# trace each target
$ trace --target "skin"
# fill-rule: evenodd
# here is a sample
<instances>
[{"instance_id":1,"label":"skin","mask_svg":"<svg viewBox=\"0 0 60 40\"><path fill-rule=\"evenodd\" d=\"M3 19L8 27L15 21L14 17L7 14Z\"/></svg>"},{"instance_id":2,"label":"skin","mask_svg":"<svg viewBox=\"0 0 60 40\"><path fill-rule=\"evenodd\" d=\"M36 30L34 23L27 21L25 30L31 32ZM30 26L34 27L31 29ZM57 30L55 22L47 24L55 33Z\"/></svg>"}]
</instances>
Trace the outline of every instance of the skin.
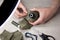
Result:
<instances>
[{"instance_id":1,"label":"skin","mask_svg":"<svg viewBox=\"0 0 60 40\"><path fill-rule=\"evenodd\" d=\"M18 6L18 8L22 8L23 12L19 12L18 10L15 11L15 15L18 19L19 18L26 16L27 14L26 8L24 7L22 3L21 2Z\"/></svg>"},{"instance_id":2,"label":"skin","mask_svg":"<svg viewBox=\"0 0 60 40\"><path fill-rule=\"evenodd\" d=\"M34 22L29 22L30 24L35 25L44 23L52 17L55 13L59 7L60 5L60 0L53 0L51 7L43 8L33 8L29 10L34 11L38 11L40 15L40 17ZM16 10L15 15L18 19L19 18L23 17L27 15L27 11L25 7L24 7L22 3L20 3L18 7L18 8L22 8L23 9L23 13L18 12L18 10Z\"/></svg>"}]
</instances>

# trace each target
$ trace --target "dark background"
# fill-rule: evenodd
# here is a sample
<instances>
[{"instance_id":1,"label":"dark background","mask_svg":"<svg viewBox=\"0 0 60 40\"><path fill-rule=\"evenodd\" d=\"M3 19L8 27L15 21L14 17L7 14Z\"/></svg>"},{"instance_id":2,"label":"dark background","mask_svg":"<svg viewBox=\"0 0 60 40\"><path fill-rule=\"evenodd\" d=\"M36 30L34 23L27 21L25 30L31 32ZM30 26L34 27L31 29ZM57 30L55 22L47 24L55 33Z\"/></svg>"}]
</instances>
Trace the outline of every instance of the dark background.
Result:
<instances>
[{"instance_id":1,"label":"dark background","mask_svg":"<svg viewBox=\"0 0 60 40\"><path fill-rule=\"evenodd\" d=\"M18 1L19 0L4 0L4 1L1 6L0 9L0 27L1 25L9 16L13 10L15 6Z\"/></svg>"}]
</instances>

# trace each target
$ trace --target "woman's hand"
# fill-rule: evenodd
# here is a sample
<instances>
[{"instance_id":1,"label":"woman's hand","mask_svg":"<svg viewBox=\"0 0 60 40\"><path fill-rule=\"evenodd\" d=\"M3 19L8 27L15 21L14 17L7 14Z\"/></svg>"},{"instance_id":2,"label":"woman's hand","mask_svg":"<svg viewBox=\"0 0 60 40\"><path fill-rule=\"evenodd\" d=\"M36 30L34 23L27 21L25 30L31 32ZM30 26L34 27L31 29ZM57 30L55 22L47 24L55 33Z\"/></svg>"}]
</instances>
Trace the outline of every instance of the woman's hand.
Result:
<instances>
[{"instance_id":1,"label":"woman's hand","mask_svg":"<svg viewBox=\"0 0 60 40\"><path fill-rule=\"evenodd\" d=\"M34 8L30 10L33 11L38 11L40 16L35 22L29 22L30 24L35 25L39 24L44 23L52 17L56 12L60 5L60 0L53 0L51 7L43 8Z\"/></svg>"},{"instance_id":2,"label":"woman's hand","mask_svg":"<svg viewBox=\"0 0 60 40\"><path fill-rule=\"evenodd\" d=\"M26 8L24 7L22 3L21 2L18 6L17 10L16 10L15 15L18 19L19 18L26 16L27 14Z\"/></svg>"},{"instance_id":3,"label":"woman's hand","mask_svg":"<svg viewBox=\"0 0 60 40\"><path fill-rule=\"evenodd\" d=\"M30 24L35 25L44 23L48 20L54 15L58 8L59 7L56 8L53 7L49 8L34 8L30 10L33 11L38 11L40 16L35 22L30 22Z\"/></svg>"}]
</instances>

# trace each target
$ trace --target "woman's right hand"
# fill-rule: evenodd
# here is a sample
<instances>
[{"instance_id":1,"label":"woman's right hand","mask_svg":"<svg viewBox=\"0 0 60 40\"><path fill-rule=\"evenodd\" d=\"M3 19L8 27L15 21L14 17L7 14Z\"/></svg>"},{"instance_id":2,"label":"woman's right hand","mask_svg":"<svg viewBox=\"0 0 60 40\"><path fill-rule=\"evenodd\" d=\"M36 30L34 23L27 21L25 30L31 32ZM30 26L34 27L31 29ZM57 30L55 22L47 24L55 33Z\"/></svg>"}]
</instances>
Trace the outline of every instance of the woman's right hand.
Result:
<instances>
[{"instance_id":1,"label":"woman's right hand","mask_svg":"<svg viewBox=\"0 0 60 40\"><path fill-rule=\"evenodd\" d=\"M18 18L25 17L27 14L27 10L26 9L20 1L20 5L19 3L17 10L15 12L15 16Z\"/></svg>"}]
</instances>

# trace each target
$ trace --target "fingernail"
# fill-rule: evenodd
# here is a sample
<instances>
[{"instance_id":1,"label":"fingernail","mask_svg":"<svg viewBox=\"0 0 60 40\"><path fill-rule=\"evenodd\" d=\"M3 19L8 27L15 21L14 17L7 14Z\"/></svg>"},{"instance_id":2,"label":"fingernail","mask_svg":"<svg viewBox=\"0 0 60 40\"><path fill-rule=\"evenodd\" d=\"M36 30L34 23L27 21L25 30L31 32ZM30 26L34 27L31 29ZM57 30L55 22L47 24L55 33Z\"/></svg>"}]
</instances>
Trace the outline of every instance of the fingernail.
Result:
<instances>
[{"instance_id":1,"label":"fingernail","mask_svg":"<svg viewBox=\"0 0 60 40\"><path fill-rule=\"evenodd\" d=\"M17 8L17 10L21 13L23 13L23 9L21 8Z\"/></svg>"}]
</instances>

